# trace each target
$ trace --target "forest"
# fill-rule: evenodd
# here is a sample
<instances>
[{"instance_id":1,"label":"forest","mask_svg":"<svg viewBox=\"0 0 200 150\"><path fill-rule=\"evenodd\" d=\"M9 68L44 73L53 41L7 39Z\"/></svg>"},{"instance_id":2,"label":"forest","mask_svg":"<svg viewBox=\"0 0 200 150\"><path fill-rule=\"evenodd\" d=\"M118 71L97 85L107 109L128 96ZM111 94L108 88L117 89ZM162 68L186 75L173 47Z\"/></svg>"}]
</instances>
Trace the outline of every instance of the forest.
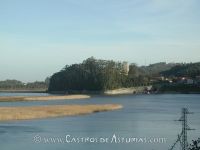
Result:
<instances>
[{"instance_id":1,"label":"forest","mask_svg":"<svg viewBox=\"0 0 200 150\"><path fill-rule=\"evenodd\" d=\"M178 64L172 63L168 64L164 62L148 65L150 66L143 66L139 67L134 62L127 66L127 62L116 62L112 60L105 60L95 59L94 57L90 57L79 64L66 65L62 70L56 73L51 76L48 91L68 91L72 90L82 91L86 90L89 91L110 90L125 87L131 87L147 85L151 84L151 78L154 77L160 76L160 72L167 71Z\"/></svg>"}]
</instances>

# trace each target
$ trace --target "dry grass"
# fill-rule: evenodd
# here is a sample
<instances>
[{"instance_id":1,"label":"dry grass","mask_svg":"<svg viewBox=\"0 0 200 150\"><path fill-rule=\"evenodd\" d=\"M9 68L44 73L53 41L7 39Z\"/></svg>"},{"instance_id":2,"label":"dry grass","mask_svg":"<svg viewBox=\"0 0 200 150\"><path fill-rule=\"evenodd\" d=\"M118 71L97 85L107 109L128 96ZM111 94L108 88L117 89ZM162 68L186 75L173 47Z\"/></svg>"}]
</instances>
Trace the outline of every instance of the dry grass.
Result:
<instances>
[{"instance_id":1,"label":"dry grass","mask_svg":"<svg viewBox=\"0 0 200 150\"><path fill-rule=\"evenodd\" d=\"M55 100L63 100L67 99L65 100L74 99L86 99L92 97L88 95L65 95L63 96L26 96L28 97L24 96L18 96L4 97L0 97L0 102L6 102L21 101L40 101Z\"/></svg>"},{"instance_id":2,"label":"dry grass","mask_svg":"<svg viewBox=\"0 0 200 150\"><path fill-rule=\"evenodd\" d=\"M13 120L18 120L35 119L42 118L57 117L66 116L81 115L93 113L97 112L114 110L122 108L122 106L117 104L107 104L103 105L58 105L44 106L40 106L12 107L0 107L0 121Z\"/></svg>"}]
</instances>

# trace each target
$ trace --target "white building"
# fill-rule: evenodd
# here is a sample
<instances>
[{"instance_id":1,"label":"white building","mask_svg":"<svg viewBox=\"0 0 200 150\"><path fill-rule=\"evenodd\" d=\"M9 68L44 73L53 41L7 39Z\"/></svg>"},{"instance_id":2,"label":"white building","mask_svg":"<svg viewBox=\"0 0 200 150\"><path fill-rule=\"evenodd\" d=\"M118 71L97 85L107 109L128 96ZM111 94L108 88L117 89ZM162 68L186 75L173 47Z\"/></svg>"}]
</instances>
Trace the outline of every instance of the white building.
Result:
<instances>
[{"instance_id":1,"label":"white building","mask_svg":"<svg viewBox=\"0 0 200 150\"><path fill-rule=\"evenodd\" d=\"M123 71L124 71L127 76L129 71L129 66L128 62L123 62Z\"/></svg>"}]
</instances>

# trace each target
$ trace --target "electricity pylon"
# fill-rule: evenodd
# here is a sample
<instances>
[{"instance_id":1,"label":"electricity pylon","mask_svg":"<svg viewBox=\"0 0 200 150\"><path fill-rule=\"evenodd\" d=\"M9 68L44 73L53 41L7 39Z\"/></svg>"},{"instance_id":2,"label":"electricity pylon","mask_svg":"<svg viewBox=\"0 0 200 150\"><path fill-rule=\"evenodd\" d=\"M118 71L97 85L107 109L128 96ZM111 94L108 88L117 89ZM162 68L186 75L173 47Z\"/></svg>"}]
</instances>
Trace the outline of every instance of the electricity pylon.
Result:
<instances>
[{"instance_id":1,"label":"electricity pylon","mask_svg":"<svg viewBox=\"0 0 200 150\"><path fill-rule=\"evenodd\" d=\"M190 129L190 128L187 123L187 116L188 114L192 114L193 113L189 112L187 108L182 108L182 114L180 119L176 121L181 121L182 123L182 130L180 134L179 134L177 139L175 143L173 144L169 150L173 150L178 142L180 142L181 150L188 150L188 146L187 135L187 131L189 130L193 130L195 129Z\"/></svg>"}]
</instances>

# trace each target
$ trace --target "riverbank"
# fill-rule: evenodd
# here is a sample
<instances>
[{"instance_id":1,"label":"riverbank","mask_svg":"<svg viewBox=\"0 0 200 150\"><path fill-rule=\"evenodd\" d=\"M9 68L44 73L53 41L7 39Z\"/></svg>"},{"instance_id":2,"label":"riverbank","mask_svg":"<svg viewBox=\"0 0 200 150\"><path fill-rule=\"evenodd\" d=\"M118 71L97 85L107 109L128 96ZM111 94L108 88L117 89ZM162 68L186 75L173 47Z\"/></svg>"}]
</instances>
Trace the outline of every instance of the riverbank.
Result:
<instances>
[{"instance_id":1,"label":"riverbank","mask_svg":"<svg viewBox=\"0 0 200 150\"><path fill-rule=\"evenodd\" d=\"M152 88L152 86L138 86L140 87L137 87L123 88L111 90L108 90L103 93L106 95L114 95L129 94L134 94L143 93L147 90Z\"/></svg>"},{"instance_id":2,"label":"riverbank","mask_svg":"<svg viewBox=\"0 0 200 150\"><path fill-rule=\"evenodd\" d=\"M6 96L0 97L0 102L7 102L22 101L41 101L56 100L66 100L81 99L87 99L91 97L92 96L86 95L58 95L56 96L53 95L49 96Z\"/></svg>"},{"instance_id":3,"label":"riverbank","mask_svg":"<svg viewBox=\"0 0 200 150\"><path fill-rule=\"evenodd\" d=\"M122 105L114 104L106 104L102 105L62 105L44 106L40 106L12 107L0 107L0 121L17 120L37 119L44 118L60 117L67 116L82 115L94 113L98 112L109 111L120 109L122 108Z\"/></svg>"},{"instance_id":4,"label":"riverbank","mask_svg":"<svg viewBox=\"0 0 200 150\"><path fill-rule=\"evenodd\" d=\"M50 94L67 94L65 93L70 94L82 94L97 95L117 95L132 94L138 94L146 92L146 91L151 89L152 88L151 84L150 86L140 86L134 87L124 88L120 88L111 90L107 90L103 91L104 90L95 91L91 90L93 91L84 90L80 91L76 90L62 91L51 91Z\"/></svg>"},{"instance_id":5,"label":"riverbank","mask_svg":"<svg viewBox=\"0 0 200 150\"><path fill-rule=\"evenodd\" d=\"M170 93L175 94L173 93L184 94L199 94L200 92L200 87L199 85L189 84L165 84L161 86L157 86L157 89L158 93Z\"/></svg>"}]
</instances>

